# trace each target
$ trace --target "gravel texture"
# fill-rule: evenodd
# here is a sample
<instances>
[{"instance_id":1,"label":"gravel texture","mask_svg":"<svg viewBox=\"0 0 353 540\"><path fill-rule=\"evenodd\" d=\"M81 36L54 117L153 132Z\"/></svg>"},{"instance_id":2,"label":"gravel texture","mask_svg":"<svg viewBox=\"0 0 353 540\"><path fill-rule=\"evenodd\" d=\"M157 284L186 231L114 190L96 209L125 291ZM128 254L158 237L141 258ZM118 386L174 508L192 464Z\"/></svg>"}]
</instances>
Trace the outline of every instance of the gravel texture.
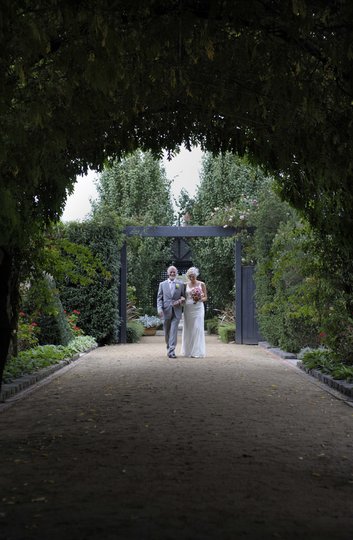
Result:
<instances>
[{"instance_id":1,"label":"gravel texture","mask_svg":"<svg viewBox=\"0 0 353 540\"><path fill-rule=\"evenodd\" d=\"M0 406L1 483L0 540L58 539L63 540L146 540L331 539L351 539L353 527L353 410L351 401L328 389L288 361L261 347L220 343L215 336L206 336L207 359L178 358L172 361L166 357L163 336L142 337L141 343L97 348L51 377Z\"/></svg>"}]
</instances>

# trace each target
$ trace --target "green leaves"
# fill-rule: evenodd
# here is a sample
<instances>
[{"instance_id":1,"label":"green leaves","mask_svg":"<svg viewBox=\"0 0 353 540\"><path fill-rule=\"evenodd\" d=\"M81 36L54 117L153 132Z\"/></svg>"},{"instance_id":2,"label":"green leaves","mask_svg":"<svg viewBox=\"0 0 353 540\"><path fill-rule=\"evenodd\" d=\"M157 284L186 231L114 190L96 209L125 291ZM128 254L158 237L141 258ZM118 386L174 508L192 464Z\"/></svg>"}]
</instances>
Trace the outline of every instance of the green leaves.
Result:
<instances>
[{"instance_id":1,"label":"green leaves","mask_svg":"<svg viewBox=\"0 0 353 540\"><path fill-rule=\"evenodd\" d=\"M23 375L32 373L58 363L62 360L69 359L79 352L83 352L89 349L96 347L97 344L94 338L90 336L81 336L75 338L66 346L44 345L35 347L19 353L17 357L12 357L8 362L4 371L4 382L9 382Z\"/></svg>"},{"instance_id":2,"label":"green leaves","mask_svg":"<svg viewBox=\"0 0 353 540\"><path fill-rule=\"evenodd\" d=\"M72 222L64 227L63 236L70 246L74 244L78 250L74 257L65 255L75 265L74 274L83 273L90 278L87 268L93 260L92 269L95 273L94 277L87 282L75 279L71 280L68 274L59 284L60 294L65 309L69 312L75 309L80 311L80 326L86 334L94 336L100 344L117 342L119 324L118 309L118 294L120 259L121 233L112 219L109 224L93 220L89 222L78 223Z\"/></svg>"},{"instance_id":3,"label":"green leaves","mask_svg":"<svg viewBox=\"0 0 353 540\"><path fill-rule=\"evenodd\" d=\"M173 211L170 190L170 185L160 161L153 157L150 152L137 151L129 155L126 155L121 161L115 160L110 167L106 167L99 180L98 189L100 199L95 208L96 213L105 212L107 208L115 212L121 217L141 225L146 224L170 225L173 220Z\"/></svg>"},{"instance_id":4,"label":"green leaves","mask_svg":"<svg viewBox=\"0 0 353 540\"><path fill-rule=\"evenodd\" d=\"M346 1L311 5L303 0L273 4L268 2L242 3L227 1L186 3L181 10L180 3L103 1L72 2L68 0L53 0L36 9L26 0L3 3L1 7L0 120L0 245L27 250L27 243L34 248L38 234L50 221L59 219L66 197L66 190L87 167L101 168L105 160L125 157L139 147L160 155L162 148L173 149L183 142L188 145L199 141L203 148L216 154L220 151L251 155L252 160L278 177L282 197L301 212L322 237L333 237L340 258L352 262L353 190L353 131L351 56L353 5ZM125 216L138 222L168 223L172 215L165 185L158 190L158 173L146 159L143 166L152 170L148 183L143 183L139 163L126 175L120 199L116 192L115 206ZM208 181L209 198L201 194L193 209L194 221L205 222L214 206L229 205L228 188L216 189L220 177L216 169ZM225 158L223 164L225 175L232 167ZM352 288L350 276L345 285Z\"/></svg>"},{"instance_id":5,"label":"green leaves","mask_svg":"<svg viewBox=\"0 0 353 540\"><path fill-rule=\"evenodd\" d=\"M171 225L174 219L174 215L171 198L170 185L160 161L153 156L151 152L143 152L139 150L131 154L125 155L120 161L114 160L110 167L106 167L99 180L98 189L100 200L96 203L94 215L97 217L109 211L118 216L126 223L140 225ZM161 239L142 238L131 238L128 242L128 276L129 284L135 286L140 307L145 311L155 305L155 294L153 290L159 280L160 272L170 257L169 241ZM148 268L148 276L145 275Z\"/></svg>"}]
</instances>

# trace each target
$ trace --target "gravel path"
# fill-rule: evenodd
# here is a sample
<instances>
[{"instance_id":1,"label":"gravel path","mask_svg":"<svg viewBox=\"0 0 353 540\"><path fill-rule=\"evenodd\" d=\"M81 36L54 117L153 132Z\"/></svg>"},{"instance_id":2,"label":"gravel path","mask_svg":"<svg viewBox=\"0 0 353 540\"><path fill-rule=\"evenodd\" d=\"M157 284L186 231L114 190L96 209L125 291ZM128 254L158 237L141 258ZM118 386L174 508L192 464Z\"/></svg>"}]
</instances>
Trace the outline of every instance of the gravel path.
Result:
<instances>
[{"instance_id":1,"label":"gravel path","mask_svg":"<svg viewBox=\"0 0 353 540\"><path fill-rule=\"evenodd\" d=\"M353 408L298 369L258 347L220 343L215 336L206 336L208 358L167 360L163 337L143 337L139 344L113 346L96 349L47 382L21 398L0 408L1 479L0 540L192 540L285 539L318 540L351 539L353 534L353 461L352 444Z\"/></svg>"}]
</instances>

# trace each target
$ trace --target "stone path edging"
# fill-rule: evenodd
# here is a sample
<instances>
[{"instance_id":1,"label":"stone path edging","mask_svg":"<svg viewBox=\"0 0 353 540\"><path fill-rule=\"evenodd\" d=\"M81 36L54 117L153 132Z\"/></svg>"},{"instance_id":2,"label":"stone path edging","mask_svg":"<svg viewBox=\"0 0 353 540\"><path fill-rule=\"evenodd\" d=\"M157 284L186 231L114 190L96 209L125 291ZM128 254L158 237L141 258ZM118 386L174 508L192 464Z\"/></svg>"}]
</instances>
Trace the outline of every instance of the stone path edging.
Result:
<instances>
[{"instance_id":1,"label":"stone path edging","mask_svg":"<svg viewBox=\"0 0 353 540\"><path fill-rule=\"evenodd\" d=\"M291 360L295 361L296 366L304 372L309 375L323 383L333 389L350 398L353 398L353 384L349 383L344 380L339 380L335 379L329 375L323 373L318 370L314 369L308 369L297 357L294 353L287 352L275 347L271 347L269 343L265 342L259 342L259 346L260 346L268 350L274 354L282 358L287 360Z\"/></svg>"},{"instance_id":2,"label":"stone path edging","mask_svg":"<svg viewBox=\"0 0 353 540\"><path fill-rule=\"evenodd\" d=\"M24 375L14 380L10 383L3 383L1 387L0 396L0 403L3 403L17 394L26 390L59 371L68 366L83 356L95 349L97 347L92 347L81 353L77 353L72 357L62 360L57 363L32 373Z\"/></svg>"},{"instance_id":3,"label":"stone path edging","mask_svg":"<svg viewBox=\"0 0 353 540\"><path fill-rule=\"evenodd\" d=\"M301 369L308 374L322 382L330 387L351 398L353 398L353 384L346 382L348 381L334 379L330 376L319 371L315 369L309 369L304 366L302 362L298 361L297 365Z\"/></svg>"}]
</instances>

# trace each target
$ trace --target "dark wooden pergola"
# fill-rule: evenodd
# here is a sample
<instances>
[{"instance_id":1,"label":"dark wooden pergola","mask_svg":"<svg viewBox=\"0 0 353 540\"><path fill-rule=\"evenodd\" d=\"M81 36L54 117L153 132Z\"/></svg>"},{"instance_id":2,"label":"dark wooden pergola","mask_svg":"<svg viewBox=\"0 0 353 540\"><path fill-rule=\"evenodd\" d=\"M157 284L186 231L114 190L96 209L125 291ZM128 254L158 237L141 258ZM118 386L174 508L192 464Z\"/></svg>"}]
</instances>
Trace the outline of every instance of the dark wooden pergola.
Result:
<instances>
[{"instance_id":1,"label":"dark wooden pergola","mask_svg":"<svg viewBox=\"0 0 353 540\"><path fill-rule=\"evenodd\" d=\"M242 267L241 260L242 247L240 239L235 239L235 249L236 311L235 315L236 323L236 332L235 339L236 343L246 343L253 344L258 342L259 336L256 320L254 297L254 286L252 276L253 267ZM245 229L239 227L207 226L127 226L123 232L127 237L140 236L138 237L181 238L232 237ZM119 314L121 323L119 337L119 343L124 344L127 342L127 247L124 241L121 251L120 279L119 292ZM254 228L250 227L246 229L249 232L253 232Z\"/></svg>"}]
</instances>

